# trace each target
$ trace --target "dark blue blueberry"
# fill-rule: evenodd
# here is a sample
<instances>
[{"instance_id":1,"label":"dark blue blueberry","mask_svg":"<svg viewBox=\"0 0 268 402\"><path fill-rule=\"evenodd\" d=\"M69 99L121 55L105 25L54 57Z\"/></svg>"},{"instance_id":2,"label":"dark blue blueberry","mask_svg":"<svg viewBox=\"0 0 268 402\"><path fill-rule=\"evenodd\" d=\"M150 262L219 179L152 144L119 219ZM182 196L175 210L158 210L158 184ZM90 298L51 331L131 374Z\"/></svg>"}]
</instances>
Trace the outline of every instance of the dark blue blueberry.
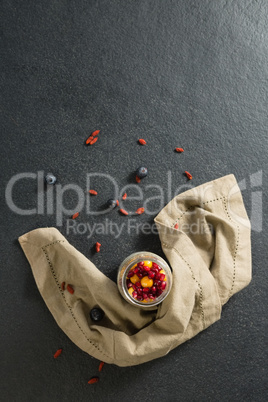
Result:
<instances>
[{"instance_id":1,"label":"dark blue blueberry","mask_svg":"<svg viewBox=\"0 0 268 402\"><path fill-rule=\"evenodd\" d=\"M148 169L145 167L139 167L136 172L136 175L141 179L146 177L148 173Z\"/></svg>"},{"instance_id":2,"label":"dark blue blueberry","mask_svg":"<svg viewBox=\"0 0 268 402\"><path fill-rule=\"evenodd\" d=\"M92 320L97 322L98 321L102 320L103 316L104 318L104 313L102 309L98 308L93 308L90 312L90 316Z\"/></svg>"},{"instance_id":3,"label":"dark blue blueberry","mask_svg":"<svg viewBox=\"0 0 268 402\"><path fill-rule=\"evenodd\" d=\"M55 184L56 180L56 177L52 174L50 173L45 176L45 180L47 184L51 185Z\"/></svg>"},{"instance_id":4,"label":"dark blue blueberry","mask_svg":"<svg viewBox=\"0 0 268 402\"><path fill-rule=\"evenodd\" d=\"M110 208L115 208L117 205L117 201L113 199L109 199L107 202L107 206Z\"/></svg>"}]
</instances>

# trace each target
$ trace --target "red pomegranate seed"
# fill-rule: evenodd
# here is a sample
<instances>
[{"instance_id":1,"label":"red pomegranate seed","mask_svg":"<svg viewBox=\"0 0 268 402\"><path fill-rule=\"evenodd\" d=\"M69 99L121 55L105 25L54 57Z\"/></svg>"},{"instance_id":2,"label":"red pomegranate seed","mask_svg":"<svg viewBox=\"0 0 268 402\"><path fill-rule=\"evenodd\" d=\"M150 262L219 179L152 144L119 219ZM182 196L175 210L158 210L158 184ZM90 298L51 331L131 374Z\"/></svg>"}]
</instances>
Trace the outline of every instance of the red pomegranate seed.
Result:
<instances>
[{"instance_id":1,"label":"red pomegranate seed","mask_svg":"<svg viewBox=\"0 0 268 402\"><path fill-rule=\"evenodd\" d=\"M103 362L100 362L99 367L98 371L99 369L99 372L101 372L105 363L102 361Z\"/></svg>"},{"instance_id":2,"label":"red pomegranate seed","mask_svg":"<svg viewBox=\"0 0 268 402\"><path fill-rule=\"evenodd\" d=\"M150 292L149 291L149 288L143 288L143 292L146 293Z\"/></svg>"},{"instance_id":3,"label":"red pomegranate seed","mask_svg":"<svg viewBox=\"0 0 268 402\"><path fill-rule=\"evenodd\" d=\"M147 272L151 271L149 270L151 269L147 266L144 266L143 269Z\"/></svg>"},{"instance_id":4,"label":"red pomegranate seed","mask_svg":"<svg viewBox=\"0 0 268 402\"><path fill-rule=\"evenodd\" d=\"M65 288L65 282L62 282L61 284L61 288L64 292Z\"/></svg>"},{"instance_id":5,"label":"red pomegranate seed","mask_svg":"<svg viewBox=\"0 0 268 402\"><path fill-rule=\"evenodd\" d=\"M129 271L127 276L129 277L127 278L131 278L134 274L134 270L131 270Z\"/></svg>"},{"instance_id":6,"label":"red pomegranate seed","mask_svg":"<svg viewBox=\"0 0 268 402\"><path fill-rule=\"evenodd\" d=\"M142 145L146 145L146 141L143 139L139 139L138 142Z\"/></svg>"},{"instance_id":7,"label":"red pomegranate seed","mask_svg":"<svg viewBox=\"0 0 268 402\"><path fill-rule=\"evenodd\" d=\"M153 279L155 277L155 273L153 271L149 271L148 274L149 279Z\"/></svg>"},{"instance_id":8,"label":"red pomegranate seed","mask_svg":"<svg viewBox=\"0 0 268 402\"><path fill-rule=\"evenodd\" d=\"M132 286L134 290L134 291L138 289L137 288L135 284L132 284Z\"/></svg>"},{"instance_id":9,"label":"red pomegranate seed","mask_svg":"<svg viewBox=\"0 0 268 402\"><path fill-rule=\"evenodd\" d=\"M145 293L143 293L143 299L147 300L149 298L147 294Z\"/></svg>"},{"instance_id":10,"label":"red pomegranate seed","mask_svg":"<svg viewBox=\"0 0 268 402\"><path fill-rule=\"evenodd\" d=\"M90 135L93 137L99 134L100 130L96 130Z\"/></svg>"},{"instance_id":11,"label":"red pomegranate seed","mask_svg":"<svg viewBox=\"0 0 268 402\"><path fill-rule=\"evenodd\" d=\"M190 181L192 179L192 175L187 171L185 171L185 174Z\"/></svg>"},{"instance_id":12,"label":"red pomegranate seed","mask_svg":"<svg viewBox=\"0 0 268 402\"><path fill-rule=\"evenodd\" d=\"M136 290L134 290L132 294L133 298L136 298L138 294Z\"/></svg>"},{"instance_id":13,"label":"red pomegranate seed","mask_svg":"<svg viewBox=\"0 0 268 402\"><path fill-rule=\"evenodd\" d=\"M91 134L90 137L89 136L87 140L86 141L87 146L93 139L94 138Z\"/></svg>"},{"instance_id":14,"label":"red pomegranate seed","mask_svg":"<svg viewBox=\"0 0 268 402\"><path fill-rule=\"evenodd\" d=\"M79 215L79 212L75 212L77 213L73 214L72 219L76 219Z\"/></svg>"},{"instance_id":15,"label":"red pomegranate seed","mask_svg":"<svg viewBox=\"0 0 268 402\"><path fill-rule=\"evenodd\" d=\"M61 347L60 349L59 349L55 352L54 357L55 359L59 357L61 354L63 350Z\"/></svg>"},{"instance_id":16,"label":"red pomegranate seed","mask_svg":"<svg viewBox=\"0 0 268 402\"><path fill-rule=\"evenodd\" d=\"M139 178L136 174L136 182L139 183L140 183L141 179L142 178Z\"/></svg>"},{"instance_id":17,"label":"red pomegranate seed","mask_svg":"<svg viewBox=\"0 0 268 402\"><path fill-rule=\"evenodd\" d=\"M127 285L128 288L132 287L133 283L132 285L132 282L128 282Z\"/></svg>"},{"instance_id":18,"label":"red pomegranate seed","mask_svg":"<svg viewBox=\"0 0 268 402\"><path fill-rule=\"evenodd\" d=\"M98 194L97 191L96 191L92 189L88 191L90 192L89 193L92 195L97 195Z\"/></svg>"},{"instance_id":19,"label":"red pomegranate seed","mask_svg":"<svg viewBox=\"0 0 268 402\"><path fill-rule=\"evenodd\" d=\"M165 290L166 286L166 282L164 280L161 285L161 289L164 290Z\"/></svg>"},{"instance_id":20,"label":"red pomegranate seed","mask_svg":"<svg viewBox=\"0 0 268 402\"><path fill-rule=\"evenodd\" d=\"M120 211L123 215L128 215L128 212L121 208Z\"/></svg>"},{"instance_id":21,"label":"red pomegranate seed","mask_svg":"<svg viewBox=\"0 0 268 402\"><path fill-rule=\"evenodd\" d=\"M160 274L160 280L163 281L164 281L165 278L165 274Z\"/></svg>"},{"instance_id":22,"label":"red pomegranate seed","mask_svg":"<svg viewBox=\"0 0 268 402\"><path fill-rule=\"evenodd\" d=\"M140 214L139 215L144 213L145 210L142 206L140 209L139 207L136 211L136 214Z\"/></svg>"},{"instance_id":23,"label":"red pomegranate seed","mask_svg":"<svg viewBox=\"0 0 268 402\"><path fill-rule=\"evenodd\" d=\"M139 288L141 287L141 283L139 281L135 283L136 287Z\"/></svg>"},{"instance_id":24,"label":"red pomegranate seed","mask_svg":"<svg viewBox=\"0 0 268 402\"><path fill-rule=\"evenodd\" d=\"M143 275L141 272L138 272L137 275L140 279L144 276Z\"/></svg>"},{"instance_id":25,"label":"red pomegranate seed","mask_svg":"<svg viewBox=\"0 0 268 402\"><path fill-rule=\"evenodd\" d=\"M135 275L136 274L139 272L139 268L137 267L135 267L133 271Z\"/></svg>"},{"instance_id":26,"label":"red pomegranate seed","mask_svg":"<svg viewBox=\"0 0 268 402\"><path fill-rule=\"evenodd\" d=\"M157 289L154 285L151 289L151 292L154 293L158 290Z\"/></svg>"},{"instance_id":27,"label":"red pomegranate seed","mask_svg":"<svg viewBox=\"0 0 268 402\"><path fill-rule=\"evenodd\" d=\"M155 275L155 279L158 280L159 280L161 275L158 271Z\"/></svg>"},{"instance_id":28,"label":"red pomegranate seed","mask_svg":"<svg viewBox=\"0 0 268 402\"><path fill-rule=\"evenodd\" d=\"M182 148L177 148L175 149L176 151L177 152L181 153L184 152L184 149Z\"/></svg>"},{"instance_id":29,"label":"red pomegranate seed","mask_svg":"<svg viewBox=\"0 0 268 402\"><path fill-rule=\"evenodd\" d=\"M179 228L179 224L177 222L174 226L174 229L178 229Z\"/></svg>"},{"instance_id":30,"label":"red pomegranate seed","mask_svg":"<svg viewBox=\"0 0 268 402\"><path fill-rule=\"evenodd\" d=\"M156 270L160 270L160 269L159 265L153 262L152 265L152 267L158 269Z\"/></svg>"},{"instance_id":31,"label":"red pomegranate seed","mask_svg":"<svg viewBox=\"0 0 268 402\"><path fill-rule=\"evenodd\" d=\"M157 294L156 292L157 297L158 297L164 292L160 289L157 289Z\"/></svg>"},{"instance_id":32,"label":"red pomegranate seed","mask_svg":"<svg viewBox=\"0 0 268 402\"><path fill-rule=\"evenodd\" d=\"M138 301L142 301L143 300L143 296L142 295L138 295L137 298Z\"/></svg>"},{"instance_id":33,"label":"red pomegranate seed","mask_svg":"<svg viewBox=\"0 0 268 402\"><path fill-rule=\"evenodd\" d=\"M74 292L74 290L72 286L68 284L67 287L67 291L71 294L75 293Z\"/></svg>"},{"instance_id":34,"label":"red pomegranate seed","mask_svg":"<svg viewBox=\"0 0 268 402\"><path fill-rule=\"evenodd\" d=\"M88 384L93 384L98 382L99 381L99 377L92 377L88 382Z\"/></svg>"},{"instance_id":35,"label":"red pomegranate seed","mask_svg":"<svg viewBox=\"0 0 268 402\"><path fill-rule=\"evenodd\" d=\"M144 267L144 261L140 261L140 263L139 261L137 265L142 267L143 265Z\"/></svg>"},{"instance_id":36,"label":"red pomegranate seed","mask_svg":"<svg viewBox=\"0 0 268 402\"><path fill-rule=\"evenodd\" d=\"M123 193L125 194L122 196L122 198L124 201L127 197L127 193Z\"/></svg>"}]
</instances>

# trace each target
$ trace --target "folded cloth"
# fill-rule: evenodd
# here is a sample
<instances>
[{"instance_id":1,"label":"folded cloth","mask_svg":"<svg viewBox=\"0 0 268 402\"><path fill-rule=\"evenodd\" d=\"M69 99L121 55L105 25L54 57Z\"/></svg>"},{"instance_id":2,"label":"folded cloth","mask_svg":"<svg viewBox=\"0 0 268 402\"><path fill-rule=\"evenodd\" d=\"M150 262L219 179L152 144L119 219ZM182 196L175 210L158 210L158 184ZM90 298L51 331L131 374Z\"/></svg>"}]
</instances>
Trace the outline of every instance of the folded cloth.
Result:
<instances>
[{"instance_id":1,"label":"folded cloth","mask_svg":"<svg viewBox=\"0 0 268 402\"><path fill-rule=\"evenodd\" d=\"M248 285L251 279L251 259L250 226L238 185L233 175L228 175L184 192L175 197L155 218L163 250L173 270L173 284L170 294L156 309L148 311L132 306L121 297L115 283L99 271L93 263L72 246L56 228L40 228L25 234L18 239L31 266L39 291L59 326L76 345L97 359L120 366L136 365L165 355L171 350L192 337L219 319L222 305L227 302L232 295ZM96 306L106 313L100 322L91 321L90 311ZM74 290L73 295L61 287L62 282L70 284Z\"/></svg>"}]
</instances>

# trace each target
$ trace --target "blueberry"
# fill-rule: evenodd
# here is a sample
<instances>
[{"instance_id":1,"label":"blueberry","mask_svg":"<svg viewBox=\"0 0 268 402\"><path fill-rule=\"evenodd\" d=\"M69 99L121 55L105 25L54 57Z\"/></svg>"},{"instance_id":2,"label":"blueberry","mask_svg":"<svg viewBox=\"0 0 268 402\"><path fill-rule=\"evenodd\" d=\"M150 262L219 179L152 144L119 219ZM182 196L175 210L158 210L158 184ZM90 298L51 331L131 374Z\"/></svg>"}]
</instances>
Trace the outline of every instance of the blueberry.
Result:
<instances>
[{"instance_id":1,"label":"blueberry","mask_svg":"<svg viewBox=\"0 0 268 402\"><path fill-rule=\"evenodd\" d=\"M45 180L47 184L51 185L55 184L56 180L56 178L53 174L49 173L45 176Z\"/></svg>"},{"instance_id":2,"label":"blueberry","mask_svg":"<svg viewBox=\"0 0 268 402\"><path fill-rule=\"evenodd\" d=\"M114 199L109 199L107 202L107 206L110 208L115 208L117 205L117 201Z\"/></svg>"},{"instance_id":3,"label":"blueberry","mask_svg":"<svg viewBox=\"0 0 268 402\"><path fill-rule=\"evenodd\" d=\"M97 322L98 321L102 320L103 316L104 318L104 313L102 309L98 308L93 308L90 312L90 316L92 320Z\"/></svg>"},{"instance_id":4,"label":"blueberry","mask_svg":"<svg viewBox=\"0 0 268 402\"><path fill-rule=\"evenodd\" d=\"M136 172L136 174L140 179L141 177L141 179L146 177L148 173L148 169L145 167L139 167Z\"/></svg>"}]
</instances>

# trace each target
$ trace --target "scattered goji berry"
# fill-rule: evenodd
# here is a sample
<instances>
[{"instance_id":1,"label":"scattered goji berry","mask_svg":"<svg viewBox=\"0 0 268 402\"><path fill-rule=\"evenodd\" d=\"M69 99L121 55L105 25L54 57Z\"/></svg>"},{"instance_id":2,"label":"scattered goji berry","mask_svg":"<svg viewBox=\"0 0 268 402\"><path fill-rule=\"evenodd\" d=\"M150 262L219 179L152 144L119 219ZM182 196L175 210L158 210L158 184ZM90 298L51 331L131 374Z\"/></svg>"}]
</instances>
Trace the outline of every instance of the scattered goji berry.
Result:
<instances>
[{"instance_id":1,"label":"scattered goji berry","mask_svg":"<svg viewBox=\"0 0 268 402\"><path fill-rule=\"evenodd\" d=\"M119 200L116 200L116 205L119 206Z\"/></svg>"},{"instance_id":2,"label":"scattered goji berry","mask_svg":"<svg viewBox=\"0 0 268 402\"><path fill-rule=\"evenodd\" d=\"M72 219L76 219L79 215L79 212L75 212L77 213L73 214Z\"/></svg>"},{"instance_id":3,"label":"scattered goji berry","mask_svg":"<svg viewBox=\"0 0 268 402\"><path fill-rule=\"evenodd\" d=\"M99 377L92 377L88 382L88 384L93 384L98 382L99 381Z\"/></svg>"},{"instance_id":4,"label":"scattered goji berry","mask_svg":"<svg viewBox=\"0 0 268 402\"><path fill-rule=\"evenodd\" d=\"M141 179L142 178L139 178L136 174L136 182L139 183L140 183Z\"/></svg>"},{"instance_id":5,"label":"scattered goji berry","mask_svg":"<svg viewBox=\"0 0 268 402\"><path fill-rule=\"evenodd\" d=\"M124 201L127 197L127 193L123 193L125 194L122 196L122 198Z\"/></svg>"},{"instance_id":6,"label":"scattered goji berry","mask_svg":"<svg viewBox=\"0 0 268 402\"><path fill-rule=\"evenodd\" d=\"M94 138L91 134L90 137L89 136L87 140L86 141L87 146L93 139Z\"/></svg>"},{"instance_id":7,"label":"scattered goji berry","mask_svg":"<svg viewBox=\"0 0 268 402\"><path fill-rule=\"evenodd\" d=\"M128 215L128 212L121 208L120 211L123 215Z\"/></svg>"},{"instance_id":8,"label":"scattered goji berry","mask_svg":"<svg viewBox=\"0 0 268 402\"><path fill-rule=\"evenodd\" d=\"M182 148L176 148L175 151L180 153L184 152L184 149Z\"/></svg>"},{"instance_id":9,"label":"scattered goji berry","mask_svg":"<svg viewBox=\"0 0 268 402\"><path fill-rule=\"evenodd\" d=\"M72 286L68 284L67 287L67 291L71 294L75 293L74 292L74 290Z\"/></svg>"},{"instance_id":10,"label":"scattered goji berry","mask_svg":"<svg viewBox=\"0 0 268 402\"><path fill-rule=\"evenodd\" d=\"M99 134L100 130L96 130L90 135L93 137Z\"/></svg>"},{"instance_id":11,"label":"scattered goji berry","mask_svg":"<svg viewBox=\"0 0 268 402\"><path fill-rule=\"evenodd\" d=\"M177 222L174 226L174 229L178 229L179 228L179 224Z\"/></svg>"},{"instance_id":12,"label":"scattered goji berry","mask_svg":"<svg viewBox=\"0 0 268 402\"><path fill-rule=\"evenodd\" d=\"M101 243L97 242L96 243L95 248L96 246L96 252L99 252L100 251Z\"/></svg>"},{"instance_id":13,"label":"scattered goji berry","mask_svg":"<svg viewBox=\"0 0 268 402\"><path fill-rule=\"evenodd\" d=\"M61 347L60 349L59 349L55 352L54 357L55 359L59 357L61 354L63 350Z\"/></svg>"},{"instance_id":14,"label":"scattered goji berry","mask_svg":"<svg viewBox=\"0 0 268 402\"><path fill-rule=\"evenodd\" d=\"M92 195L97 195L98 194L97 191L93 190L89 190L89 193Z\"/></svg>"},{"instance_id":15,"label":"scattered goji berry","mask_svg":"<svg viewBox=\"0 0 268 402\"><path fill-rule=\"evenodd\" d=\"M139 139L138 142L142 145L146 145L146 141L143 139Z\"/></svg>"},{"instance_id":16,"label":"scattered goji berry","mask_svg":"<svg viewBox=\"0 0 268 402\"><path fill-rule=\"evenodd\" d=\"M145 210L142 206L140 209L139 207L136 211L137 214L141 214L144 213Z\"/></svg>"},{"instance_id":17,"label":"scattered goji berry","mask_svg":"<svg viewBox=\"0 0 268 402\"><path fill-rule=\"evenodd\" d=\"M89 145L92 145L97 142L98 138L99 137L95 137L94 139L89 142Z\"/></svg>"},{"instance_id":18,"label":"scattered goji berry","mask_svg":"<svg viewBox=\"0 0 268 402\"><path fill-rule=\"evenodd\" d=\"M187 171L185 171L185 174L190 181L192 179L192 175Z\"/></svg>"},{"instance_id":19,"label":"scattered goji berry","mask_svg":"<svg viewBox=\"0 0 268 402\"><path fill-rule=\"evenodd\" d=\"M100 369L98 369L100 373L102 371L104 364L103 360L101 363L100 361L99 368Z\"/></svg>"}]
</instances>

